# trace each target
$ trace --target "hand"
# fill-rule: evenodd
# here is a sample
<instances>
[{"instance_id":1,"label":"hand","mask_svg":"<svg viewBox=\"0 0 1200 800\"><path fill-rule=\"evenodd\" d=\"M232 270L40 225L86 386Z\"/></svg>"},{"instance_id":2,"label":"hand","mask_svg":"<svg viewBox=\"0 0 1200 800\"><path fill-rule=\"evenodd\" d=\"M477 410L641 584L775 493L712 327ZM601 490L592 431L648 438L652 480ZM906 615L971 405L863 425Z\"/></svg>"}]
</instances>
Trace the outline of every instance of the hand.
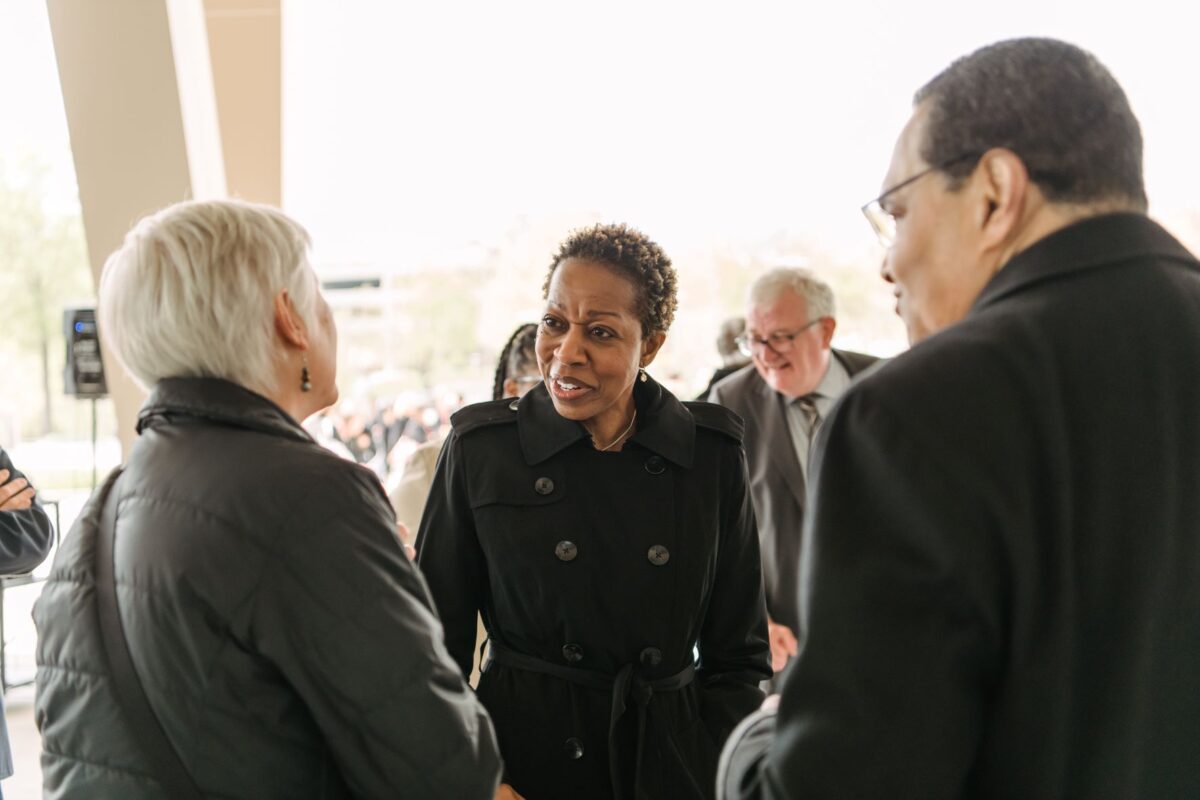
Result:
<instances>
[{"instance_id":1,"label":"hand","mask_svg":"<svg viewBox=\"0 0 1200 800\"><path fill-rule=\"evenodd\" d=\"M494 800L524 800L524 797L518 793L508 784L502 783L498 788L494 796Z\"/></svg>"},{"instance_id":2,"label":"hand","mask_svg":"<svg viewBox=\"0 0 1200 800\"><path fill-rule=\"evenodd\" d=\"M768 618L768 636L771 653L771 663L773 671L778 674L786 665L789 657L795 656L798 651L798 641L791 629L785 625L776 623Z\"/></svg>"},{"instance_id":3,"label":"hand","mask_svg":"<svg viewBox=\"0 0 1200 800\"><path fill-rule=\"evenodd\" d=\"M15 511L28 509L32 506L34 491L25 478L19 478L10 481L11 472L6 469L0 469L0 511Z\"/></svg>"},{"instance_id":4,"label":"hand","mask_svg":"<svg viewBox=\"0 0 1200 800\"><path fill-rule=\"evenodd\" d=\"M416 552L414 547L408 543L411 535L408 528L403 522L397 521L397 534L402 545L403 550L410 561L415 561L416 556Z\"/></svg>"}]
</instances>

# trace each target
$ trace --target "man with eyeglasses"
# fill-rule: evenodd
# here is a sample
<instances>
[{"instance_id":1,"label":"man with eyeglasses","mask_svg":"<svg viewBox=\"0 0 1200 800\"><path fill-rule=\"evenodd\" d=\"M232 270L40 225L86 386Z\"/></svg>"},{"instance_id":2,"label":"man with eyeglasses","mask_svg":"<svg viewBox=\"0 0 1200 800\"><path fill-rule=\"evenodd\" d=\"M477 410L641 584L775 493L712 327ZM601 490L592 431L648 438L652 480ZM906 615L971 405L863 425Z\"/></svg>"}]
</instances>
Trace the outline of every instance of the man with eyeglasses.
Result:
<instances>
[{"instance_id":1,"label":"man with eyeglasses","mask_svg":"<svg viewBox=\"0 0 1200 800\"><path fill-rule=\"evenodd\" d=\"M831 341L836 326L833 291L807 269L778 267L763 274L753 283L748 293L745 331L737 339L738 347L753 363L714 385L707 400L726 406L744 418L746 425L744 441L759 535L766 594L774 684L798 648L800 548L811 443L821 423L855 375L876 361L875 357L831 349Z\"/></svg>"},{"instance_id":2,"label":"man with eyeglasses","mask_svg":"<svg viewBox=\"0 0 1200 800\"><path fill-rule=\"evenodd\" d=\"M722 760L718 794L727 798L1200 798L1200 269L1195 257L1146 215L1140 129L1122 89L1093 55L1047 38L993 44L957 61L917 93L912 117L900 135L880 198L865 210L888 251L882 267L914 346L850 388L823 432L805 546L801 623L806 638L775 711L759 711L731 736Z\"/></svg>"}]
</instances>

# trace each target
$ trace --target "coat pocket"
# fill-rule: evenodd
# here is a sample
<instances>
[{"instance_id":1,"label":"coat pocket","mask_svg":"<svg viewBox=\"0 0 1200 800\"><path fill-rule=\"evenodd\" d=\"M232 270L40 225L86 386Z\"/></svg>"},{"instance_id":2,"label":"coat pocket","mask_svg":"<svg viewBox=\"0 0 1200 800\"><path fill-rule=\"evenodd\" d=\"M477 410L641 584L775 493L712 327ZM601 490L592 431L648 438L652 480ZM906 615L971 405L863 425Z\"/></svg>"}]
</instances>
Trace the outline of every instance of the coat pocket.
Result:
<instances>
[{"instance_id":1,"label":"coat pocket","mask_svg":"<svg viewBox=\"0 0 1200 800\"><path fill-rule=\"evenodd\" d=\"M702 718L697 717L690 725L669 734L665 755L668 761L674 763L660 772L664 779L664 785L660 787L663 797L708 799L713 797L719 751Z\"/></svg>"}]
</instances>

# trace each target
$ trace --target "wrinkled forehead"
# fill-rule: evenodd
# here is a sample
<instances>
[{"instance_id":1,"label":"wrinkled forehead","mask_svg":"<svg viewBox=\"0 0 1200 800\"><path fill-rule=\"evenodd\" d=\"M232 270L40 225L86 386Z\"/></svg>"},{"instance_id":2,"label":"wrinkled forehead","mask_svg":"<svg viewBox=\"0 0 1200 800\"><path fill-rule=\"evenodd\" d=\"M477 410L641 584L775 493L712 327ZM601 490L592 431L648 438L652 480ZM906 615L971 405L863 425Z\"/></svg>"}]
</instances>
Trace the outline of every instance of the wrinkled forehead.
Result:
<instances>
[{"instance_id":1,"label":"wrinkled forehead","mask_svg":"<svg viewBox=\"0 0 1200 800\"><path fill-rule=\"evenodd\" d=\"M755 333L765 334L788 329L804 324L807 320L807 304L804 297L789 287L784 287L773 298L749 305L746 310L746 329Z\"/></svg>"},{"instance_id":2,"label":"wrinkled forehead","mask_svg":"<svg viewBox=\"0 0 1200 800\"><path fill-rule=\"evenodd\" d=\"M546 300L547 307L576 313L636 316L637 289L631 280L610 265L601 262L577 258L567 258L555 269L548 286Z\"/></svg>"}]
</instances>

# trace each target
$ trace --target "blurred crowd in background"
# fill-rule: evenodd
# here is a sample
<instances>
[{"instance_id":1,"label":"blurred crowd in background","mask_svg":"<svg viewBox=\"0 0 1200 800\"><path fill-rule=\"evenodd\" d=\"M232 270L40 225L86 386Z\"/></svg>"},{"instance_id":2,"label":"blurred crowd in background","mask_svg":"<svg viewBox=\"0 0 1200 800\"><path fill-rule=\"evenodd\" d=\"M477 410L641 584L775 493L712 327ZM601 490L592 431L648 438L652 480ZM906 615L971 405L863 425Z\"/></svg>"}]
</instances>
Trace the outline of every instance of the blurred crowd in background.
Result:
<instances>
[{"instance_id":1,"label":"blurred crowd in background","mask_svg":"<svg viewBox=\"0 0 1200 800\"><path fill-rule=\"evenodd\" d=\"M401 476L405 461L418 446L430 442L440 441L449 430L450 416L466 403L464 396L453 390L426 396L406 395L389 400L373 400L363 397L345 400L311 417L305 424L306 429L322 445L343 457L368 467L388 486Z\"/></svg>"}]
</instances>

